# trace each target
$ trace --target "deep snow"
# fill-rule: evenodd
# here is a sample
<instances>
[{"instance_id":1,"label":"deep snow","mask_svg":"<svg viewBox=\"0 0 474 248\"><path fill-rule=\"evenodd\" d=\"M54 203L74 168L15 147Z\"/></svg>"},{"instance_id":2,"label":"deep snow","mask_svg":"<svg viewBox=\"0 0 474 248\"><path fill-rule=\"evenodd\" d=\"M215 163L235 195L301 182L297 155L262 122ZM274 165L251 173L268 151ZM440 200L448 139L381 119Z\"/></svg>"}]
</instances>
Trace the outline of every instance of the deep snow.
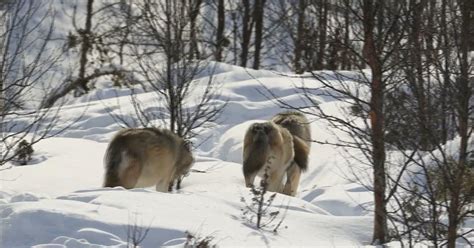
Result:
<instances>
[{"instance_id":1,"label":"deep snow","mask_svg":"<svg viewBox=\"0 0 474 248\"><path fill-rule=\"evenodd\" d=\"M44 140L35 145L35 153L33 163L27 166L16 166L10 162L0 170L0 188L1 247L97 247L104 246L127 247L127 230L134 225L149 231L141 247L183 246L186 231L202 237L210 235L217 246L259 246L358 247L370 244L372 232L372 193L351 179L351 169L338 148L314 143L311 149L309 170L302 176L297 197L278 195L273 204L275 209L287 210L283 223L277 233L255 229L242 220L242 197L250 198L249 190L245 186L241 170L242 142L246 128L253 122L267 120L282 110L274 102L263 95L266 87L281 99L296 105L305 105L294 86L302 82L296 77L287 77L268 71L255 71L218 63L215 80L221 84L222 97L216 101L228 100L228 104L212 129L202 131L194 143L201 144L194 152L196 159L192 172L183 180L182 191L170 193L158 193L153 188L127 190L120 188L102 188L103 166L102 162L107 143L115 132L121 128L113 119L109 111L130 119L134 116L127 89L102 89L63 108L62 121L54 128L58 130L69 124L70 120L82 115L81 119L58 136ZM313 139L320 140L335 139L334 135L343 135L319 120L310 117ZM344 108L344 104L322 96L318 101L325 110L335 113ZM157 102L153 93L143 93L138 96L151 111L160 111L152 106ZM319 85L317 81L305 77L305 84Z\"/></svg>"}]
</instances>

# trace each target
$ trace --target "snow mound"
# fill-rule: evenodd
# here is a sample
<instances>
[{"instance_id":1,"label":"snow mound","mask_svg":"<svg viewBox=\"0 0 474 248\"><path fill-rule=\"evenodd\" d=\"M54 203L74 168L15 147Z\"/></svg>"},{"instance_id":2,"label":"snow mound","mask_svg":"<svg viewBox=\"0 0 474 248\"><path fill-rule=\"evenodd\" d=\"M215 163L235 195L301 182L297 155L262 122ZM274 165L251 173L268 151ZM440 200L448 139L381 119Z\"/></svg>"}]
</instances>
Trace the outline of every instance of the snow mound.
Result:
<instances>
[{"instance_id":1,"label":"snow mound","mask_svg":"<svg viewBox=\"0 0 474 248\"><path fill-rule=\"evenodd\" d=\"M372 192L353 181L352 174L355 168L349 167L340 148L314 143L311 148L309 168L302 176L296 198L277 194L271 209L279 211L284 219L277 233L259 230L243 220L242 211L246 206L240 199L251 200L250 190L245 186L242 170L242 150L244 134L252 123L266 121L282 110L268 96L269 92L279 99L296 106L303 106L307 104L295 87L303 83L318 86L320 82L307 76L283 75L270 71L255 71L216 62L213 69L215 73L213 80L221 84L221 96L209 104L227 103L223 113L210 129L202 130L193 142L199 145L194 152L195 162L188 176L184 179L181 190L170 193L159 193L152 188L127 190L123 188L101 188L104 172L103 159L108 140L124 126L116 122L117 117L132 123L135 117L128 89L100 89L63 107L58 123L53 126L53 132L62 131L57 137L44 140L34 145L36 159L34 165L20 166L10 163L0 170L1 187L0 192L0 247L127 247L131 232L148 233L140 245L144 247L183 247L187 231L201 237L212 236L215 244L225 247L263 246L358 247L370 244L372 231ZM347 135L338 131L309 115L313 139L323 141L334 141ZM348 105L329 97L315 96L315 100L322 109L332 114L343 114ZM158 113L163 110L157 105L156 95L152 93L141 93L136 96L150 112ZM205 82L209 76L204 73L199 80ZM25 120L12 120L12 124L22 124ZM77 120L71 126L69 120ZM471 220L467 225L474 225Z\"/></svg>"}]
</instances>

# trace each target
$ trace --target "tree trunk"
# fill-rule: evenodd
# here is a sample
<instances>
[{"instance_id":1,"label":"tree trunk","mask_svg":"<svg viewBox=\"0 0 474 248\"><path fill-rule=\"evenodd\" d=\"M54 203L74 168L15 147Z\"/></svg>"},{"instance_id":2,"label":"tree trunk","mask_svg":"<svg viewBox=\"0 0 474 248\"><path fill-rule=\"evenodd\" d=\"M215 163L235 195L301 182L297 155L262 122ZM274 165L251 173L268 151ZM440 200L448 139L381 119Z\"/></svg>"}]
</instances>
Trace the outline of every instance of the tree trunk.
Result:
<instances>
[{"instance_id":1,"label":"tree trunk","mask_svg":"<svg viewBox=\"0 0 474 248\"><path fill-rule=\"evenodd\" d=\"M185 17L175 10L177 9L172 5L175 1L167 0L164 7L165 18L165 30L163 38L165 41L166 49L165 47L166 65L166 77L164 82L167 93L166 95L170 121L169 122L169 128L171 132L176 132L176 96L174 85L176 84L175 76L173 72L174 67L173 66L181 57L184 52L176 49L181 40L179 40L180 36L175 34L177 27L172 25L180 20L174 19L176 15L183 17Z\"/></svg>"},{"instance_id":2,"label":"tree trunk","mask_svg":"<svg viewBox=\"0 0 474 248\"><path fill-rule=\"evenodd\" d=\"M322 70L324 67L324 62L326 46L327 31L328 9L328 0L322 0L321 2L322 6L320 6L320 13L318 29L319 29L319 43L317 59L316 60L316 64L314 69L318 70Z\"/></svg>"},{"instance_id":3,"label":"tree trunk","mask_svg":"<svg viewBox=\"0 0 474 248\"><path fill-rule=\"evenodd\" d=\"M377 9L372 0L364 0L363 11L364 40L363 51L363 55L372 72L371 87L370 118L371 124L372 152L374 184L374 219L373 244L382 244L386 242L387 232L387 218L385 194L386 183L385 160L384 131L384 113L383 109L384 87L382 65L378 58L377 50L376 48L374 31L375 17Z\"/></svg>"},{"instance_id":4,"label":"tree trunk","mask_svg":"<svg viewBox=\"0 0 474 248\"><path fill-rule=\"evenodd\" d=\"M348 47L351 45L350 42L350 19L349 21L350 15L349 17L350 10L350 6L345 6L344 13L344 46L343 51L341 56L342 60L342 69L345 70L349 70L351 69L351 65L349 53L350 52Z\"/></svg>"},{"instance_id":5,"label":"tree trunk","mask_svg":"<svg viewBox=\"0 0 474 248\"><path fill-rule=\"evenodd\" d=\"M233 36L233 55L234 65L237 65L238 61L237 50L237 43L238 27L237 18L237 14L236 12L232 12L231 15L233 26L233 32L232 30Z\"/></svg>"},{"instance_id":6,"label":"tree trunk","mask_svg":"<svg viewBox=\"0 0 474 248\"><path fill-rule=\"evenodd\" d=\"M262 43L263 29L263 23L264 7L265 1L263 0L255 0L254 10L253 14L255 22L255 47L254 54L253 69L259 69L260 63L260 59Z\"/></svg>"},{"instance_id":7,"label":"tree trunk","mask_svg":"<svg viewBox=\"0 0 474 248\"><path fill-rule=\"evenodd\" d=\"M190 59L198 58L197 59L201 58L200 57L200 53L198 45L197 36L196 24L197 18L200 12L200 8L202 1L203 0L193 0L195 1L190 1L190 11L189 15L190 19L190 40L191 38L190 47L190 55L189 53Z\"/></svg>"},{"instance_id":8,"label":"tree trunk","mask_svg":"<svg viewBox=\"0 0 474 248\"><path fill-rule=\"evenodd\" d=\"M255 26L255 49L254 54L253 69L259 69L260 63L260 59L262 43L263 29L263 22L264 8L265 0L255 0L254 14Z\"/></svg>"},{"instance_id":9,"label":"tree trunk","mask_svg":"<svg viewBox=\"0 0 474 248\"><path fill-rule=\"evenodd\" d=\"M441 113L446 114L441 119L441 139L442 145L446 143L448 139L448 125L450 113L448 113L447 100L447 94L449 83L450 78L449 65L449 57L450 51L449 46L448 27L446 18L447 16L447 0L443 0L441 4L441 15L440 24L442 45L443 49L442 51L443 67L445 67L441 70L443 83L442 81L440 98L441 104L440 102Z\"/></svg>"},{"instance_id":10,"label":"tree trunk","mask_svg":"<svg viewBox=\"0 0 474 248\"><path fill-rule=\"evenodd\" d=\"M253 22L251 16L250 0L243 0L244 14L242 26L242 35L241 50L242 48L241 55L241 64L239 64L243 67L247 66L248 55L250 42L251 35L253 28Z\"/></svg>"},{"instance_id":11,"label":"tree trunk","mask_svg":"<svg viewBox=\"0 0 474 248\"><path fill-rule=\"evenodd\" d=\"M337 27L334 34L331 38L332 40L329 44L328 49L329 51L326 69L331 70L337 70L341 62L339 55L341 50L341 46L340 39L341 41L340 29L341 28Z\"/></svg>"},{"instance_id":12,"label":"tree trunk","mask_svg":"<svg viewBox=\"0 0 474 248\"><path fill-rule=\"evenodd\" d=\"M217 10L218 16L217 30L216 39L216 45L215 60L219 62L223 61L222 60L223 44L224 39L225 21L225 9L224 0L218 0Z\"/></svg>"},{"instance_id":13,"label":"tree trunk","mask_svg":"<svg viewBox=\"0 0 474 248\"><path fill-rule=\"evenodd\" d=\"M305 40L304 30L305 16L306 4L306 0L299 0L298 11L297 32L296 36L294 52L294 58L293 62L294 66L294 69L297 74L303 73L304 71L301 65L301 62L302 52Z\"/></svg>"},{"instance_id":14,"label":"tree trunk","mask_svg":"<svg viewBox=\"0 0 474 248\"><path fill-rule=\"evenodd\" d=\"M474 9L474 5L471 0L459 0L459 4L461 12L461 16L462 20L460 34L460 49L459 53L460 65L460 75L456 83L457 100L458 102L457 106L458 122L460 141L458 168L455 172L455 177L452 181L453 184L451 188L449 205L448 210L448 235L447 239L448 243L448 248L455 248L458 228L461 220L461 202L463 182L467 177L463 176L468 165L467 161L469 134L469 110L470 108L469 101L471 97L472 91L469 84L469 43L473 37L469 32L469 30L472 24L471 13Z\"/></svg>"},{"instance_id":15,"label":"tree trunk","mask_svg":"<svg viewBox=\"0 0 474 248\"><path fill-rule=\"evenodd\" d=\"M419 2L412 0L409 8L413 10L413 20L411 36L411 55L412 63L408 70L414 73L411 83L414 85L414 92L418 102L418 113L421 125L420 144L422 150L431 150L430 139L431 134L426 130L431 130L431 124L428 113L429 102L427 100L425 85L423 77L422 52L423 51L421 38L420 36L422 27L421 18L423 14L423 10L426 5L426 1L423 0Z\"/></svg>"},{"instance_id":16,"label":"tree trunk","mask_svg":"<svg viewBox=\"0 0 474 248\"><path fill-rule=\"evenodd\" d=\"M84 30L80 30L79 33L81 37L82 41L80 59L80 64L78 77L79 81L79 85L83 92L78 92L80 95L89 91L89 89L87 85L88 81L84 80L88 61L88 57L87 56L89 51L92 47L91 38L92 19L93 11L93 4L94 0L88 0L87 5L87 10L86 21Z\"/></svg>"},{"instance_id":17,"label":"tree trunk","mask_svg":"<svg viewBox=\"0 0 474 248\"><path fill-rule=\"evenodd\" d=\"M3 119L6 114L5 107L5 99L3 82L2 77L2 71L1 73L2 68L0 66L0 141L4 140L3 139L4 135ZM0 147L0 148L4 149L1 145L4 143L2 142L0 142ZM0 158L2 158L2 152L0 152Z\"/></svg>"},{"instance_id":18,"label":"tree trunk","mask_svg":"<svg viewBox=\"0 0 474 248\"><path fill-rule=\"evenodd\" d=\"M131 32L130 27L131 21L130 23L131 15L130 11L127 11L127 15L126 22L127 24L124 31L124 34L120 41L119 46L118 56L119 58L119 64L122 65L123 65L124 61L124 49L126 45L128 37Z\"/></svg>"},{"instance_id":19,"label":"tree trunk","mask_svg":"<svg viewBox=\"0 0 474 248\"><path fill-rule=\"evenodd\" d=\"M374 223L374 232L373 241L382 244L386 242L387 228L387 217L385 197L386 180L385 163L384 128L383 97L383 90L382 71L379 66L371 66L373 75L372 76L372 80L371 113L370 117L372 130L372 137L373 151L372 151L374 183L374 200L375 204Z\"/></svg>"}]
</instances>

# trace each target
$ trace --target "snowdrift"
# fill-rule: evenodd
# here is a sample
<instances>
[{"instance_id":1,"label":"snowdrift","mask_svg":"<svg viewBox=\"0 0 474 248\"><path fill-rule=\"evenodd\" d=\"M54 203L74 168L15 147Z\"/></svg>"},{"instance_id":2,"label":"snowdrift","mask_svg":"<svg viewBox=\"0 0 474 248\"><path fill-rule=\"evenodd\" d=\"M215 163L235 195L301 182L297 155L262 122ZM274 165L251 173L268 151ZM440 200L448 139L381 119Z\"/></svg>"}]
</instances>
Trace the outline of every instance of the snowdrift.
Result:
<instances>
[{"instance_id":1,"label":"snowdrift","mask_svg":"<svg viewBox=\"0 0 474 248\"><path fill-rule=\"evenodd\" d=\"M297 197L290 197L278 194L273 203L272 208L280 211L284 219L277 233L255 229L252 225L242 219L242 210L245 206L241 199L250 199L250 192L244 185L242 170L242 141L245 131L251 123L266 120L282 110L265 95L267 89L280 99L297 106L306 105L295 86L302 84L302 79L295 76L288 77L269 71L256 71L223 64L216 64L214 78L221 86L221 97L215 100L229 102L212 129L201 131L194 144L201 144L194 152L196 161L189 176L185 178L180 192L160 193L152 189L102 188L103 168L103 156L108 142L114 133L121 128L113 116L117 115L130 119L135 118L128 91L124 89L101 89L62 108L60 121L53 129L58 131L69 125L69 119L81 118L56 137L44 140L36 145L33 163L27 166L18 166L11 163L1 168L0 175L1 184L0 195L1 247L127 247L131 230L148 231L140 247L184 247L186 230L200 237L213 236L212 243L221 246L265 246L360 247L370 243L372 232L372 195L370 191L350 179L351 169L336 147L312 144L309 169L302 177ZM334 132L322 122L309 116L314 139L327 140L333 138ZM345 105L328 98L320 98L321 108L337 113ZM152 111L161 111L154 107L155 99L153 93L142 93L137 96ZM318 86L319 82L306 76L303 83ZM206 82L206 74L200 79Z\"/></svg>"}]
</instances>

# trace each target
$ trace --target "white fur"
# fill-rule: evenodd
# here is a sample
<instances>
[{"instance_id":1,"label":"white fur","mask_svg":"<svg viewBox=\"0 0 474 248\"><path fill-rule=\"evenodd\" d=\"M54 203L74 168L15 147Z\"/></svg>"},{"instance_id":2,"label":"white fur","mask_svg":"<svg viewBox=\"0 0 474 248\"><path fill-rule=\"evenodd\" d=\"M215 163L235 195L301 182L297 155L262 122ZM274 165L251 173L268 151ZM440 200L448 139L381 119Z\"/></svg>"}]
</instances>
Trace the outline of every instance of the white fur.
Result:
<instances>
[{"instance_id":1,"label":"white fur","mask_svg":"<svg viewBox=\"0 0 474 248\"><path fill-rule=\"evenodd\" d=\"M268 181L273 183L269 183L268 188L269 191L277 192L281 192L284 186L283 184L284 176L285 178L287 168L291 165L294 155L294 151L292 148L293 145L292 142L284 145L291 147L286 149L282 152L279 153L275 151L271 151L264 166L259 170L258 175L263 178L267 167L267 172L270 177ZM289 156L284 154L284 151L286 151L290 152ZM284 161L285 156L291 158L286 161Z\"/></svg>"},{"instance_id":2,"label":"white fur","mask_svg":"<svg viewBox=\"0 0 474 248\"><path fill-rule=\"evenodd\" d=\"M125 171L128 167L130 162L130 159L127 152L126 151L122 151L121 154L121 160L120 164L118 168L118 175L121 177Z\"/></svg>"}]
</instances>

